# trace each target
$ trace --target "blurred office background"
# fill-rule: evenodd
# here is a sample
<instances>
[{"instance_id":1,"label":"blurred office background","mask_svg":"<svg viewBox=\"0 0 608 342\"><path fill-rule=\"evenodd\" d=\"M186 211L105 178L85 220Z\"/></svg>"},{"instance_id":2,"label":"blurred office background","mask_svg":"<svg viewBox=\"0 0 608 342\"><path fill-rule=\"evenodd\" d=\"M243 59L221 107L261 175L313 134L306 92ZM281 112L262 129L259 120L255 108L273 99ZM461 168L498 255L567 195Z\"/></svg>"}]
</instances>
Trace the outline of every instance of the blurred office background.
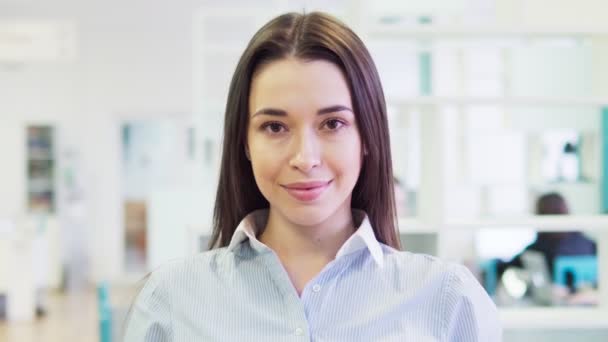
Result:
<instances>
[{"instance_id":1,"label":"blurred office background","mask_svg":"<svg viewBox=\"0 0 608 342\"><path fill-rule=\"evenodd\" d=\"M0 0L0 341L104 341L117 340L124 314L143 276L166 261L203 251L207 245L218 169L223 113L229 81L239 56L252 34L267 20L285 11L324 10L344 20L363 38L377 63L387 99L400 213L399 228L405 249L467 264L499 305L507 341L608 341L608 165L608 4L603 0L304 1L292 0L74 1ZM519 267L499 268L534 242L540 232L573 232L598 247L595 252L555 251L551 262L531 253ZM569 215L537 215L536 200L545 193L559 193L568 203Z\"/></svg>"}]
</instances>

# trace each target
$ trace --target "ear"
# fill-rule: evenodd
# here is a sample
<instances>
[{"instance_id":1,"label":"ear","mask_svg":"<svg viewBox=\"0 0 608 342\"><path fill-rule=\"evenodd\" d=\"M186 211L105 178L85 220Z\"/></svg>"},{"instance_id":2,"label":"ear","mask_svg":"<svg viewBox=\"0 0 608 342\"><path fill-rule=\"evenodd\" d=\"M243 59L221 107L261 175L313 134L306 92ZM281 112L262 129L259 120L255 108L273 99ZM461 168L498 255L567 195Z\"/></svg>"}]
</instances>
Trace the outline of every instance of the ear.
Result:
<instances>
[{"instance_id":1,"label":"ear","mask_svg":"<svg viewBox=\"0 0 608 342\"><path fill-rule=\"evenodd\" d=\"M251 160L250 153L248 147L249 146L245 146L245 153L246 157L250 162Z\"/></svg>"}]
</instances>

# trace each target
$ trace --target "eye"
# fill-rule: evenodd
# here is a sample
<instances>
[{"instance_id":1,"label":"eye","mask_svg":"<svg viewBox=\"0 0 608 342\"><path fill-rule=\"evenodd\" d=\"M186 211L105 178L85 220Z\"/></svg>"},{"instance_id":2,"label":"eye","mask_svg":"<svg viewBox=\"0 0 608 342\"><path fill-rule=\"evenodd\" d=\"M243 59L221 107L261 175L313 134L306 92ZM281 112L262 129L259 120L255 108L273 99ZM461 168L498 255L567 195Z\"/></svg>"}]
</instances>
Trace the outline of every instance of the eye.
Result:
<instances>
[{"instance_id":1,"label":"eye","mask_svg":"<svg viewBox=\"0 0 608 342\"><path fill-rule=\"evenodd\" d=\"M273 134L278 134L282 132L285 128L281 123L277 122L267 122L261 126L261 130L262 129L267 132Z\"/></svg>"},{"instance_id":2,"label":"eye","mask_svg":"<svg viewBox=\"0 0 608 342\"><path fill-rule=\"evenodd\" d=\"M336 131L343 127L345 124L346 123L341 120L335 119L330 119L325 122L325 126L330 130L332 131Z\"/></svg>"}]
</instances>

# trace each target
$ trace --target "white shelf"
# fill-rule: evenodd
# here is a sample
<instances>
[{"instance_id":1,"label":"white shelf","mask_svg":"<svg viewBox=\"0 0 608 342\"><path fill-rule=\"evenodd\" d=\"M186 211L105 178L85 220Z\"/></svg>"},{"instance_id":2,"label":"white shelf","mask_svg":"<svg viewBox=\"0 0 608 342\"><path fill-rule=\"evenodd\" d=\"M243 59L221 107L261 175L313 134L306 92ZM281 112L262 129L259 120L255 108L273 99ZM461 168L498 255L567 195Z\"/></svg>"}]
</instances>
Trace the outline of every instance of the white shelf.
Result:
<instances>
[{"instance_id":1,"label":"white shelf","mask_svg":"<svg viewBox=\"0 0 608 342\"><path fill-rule=\"evenodd\" d=\"M455 219L447 220L443 226L447 229L468 229L491 228L502 228L506 227L519 228L528 228L532 227L540 231L561 231L584 230L608 230L608 215L591 215L587 216L575 215L544 215L542 216L534 216L515 218L470 219Z\"/></svg>"},{"instance_id":2,"label":"white shelf","mask_svg":"<svg viewBox=\"0 0 608 342\"><path fill-rule=\"evenodd\" d=\"M499 313L505 330L516 329L608 329L608 311L604 309L596 308L564 307L533 307L529 308L499 308Z\"/></svg>"},{"instance_id":3,"label":"white shelf","mask_svg":"<svg viewBox=\"0 0 608 342\"><path fill-rule=\"evenodd\" d=\"M389 103L399 106L441 105L481 105L514 106L522 107L523 106L557 106L561 107L565 106L572 107L603 107L608 106L608 98L592 97L496 97L462 96L419 96L393 100Z\"/></svg>"},{"instance_id":4,"label":"white shelf","mask_svg":"<svg viewBox=\"0 0 608 342\"><path fill-rule=\"evenodd\" d=\"M429 24L425 26L421 25L407 27L403 26L376 25L370 29L369 36L373 38L397 38L401 39L408 38L412 39L419 38L563 38L579 38L599 36L608 36L608 27L545 27L485 26L481 25L475 26L445 26Z\"/></svg>"},{"instance_id":5,"label":"white shelf","mask_svg":"<svg viewBox=\"0 0 608 342\"><path fill-rule=\"evenodd\" d=\"M504 218L497 218L479 219L475 218L465 219L449 219L443 222L430 223L419 219L411 218L401 218L398 220L399 224L399 232L403 234L412 233L437 233L448 230L452 231L456 229L467 230L502 228L526 229L533 228L539 231L550 231L595 230L608 231L608 215L590 215L586 216L578 215L545 215L541 216L535 216Z\"/></svg>"}]
</instances>

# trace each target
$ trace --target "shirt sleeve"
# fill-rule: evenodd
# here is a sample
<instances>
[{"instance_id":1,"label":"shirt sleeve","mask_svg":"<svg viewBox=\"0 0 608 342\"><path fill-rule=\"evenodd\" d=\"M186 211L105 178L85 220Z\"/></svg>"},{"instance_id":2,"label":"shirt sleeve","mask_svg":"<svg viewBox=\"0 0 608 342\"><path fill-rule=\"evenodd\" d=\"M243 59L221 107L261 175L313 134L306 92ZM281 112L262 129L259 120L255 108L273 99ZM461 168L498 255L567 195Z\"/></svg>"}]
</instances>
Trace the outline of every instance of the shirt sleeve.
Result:
<instances>
[{"instance_id":1,"label":"shirt sleeve","mask_svg":"<svg viewBox=\"0 0 608 342\"><path fill-rule=\"evenodd\" d=\"M447 322L445 322L446 336L445 341L452 342L498 342L502 341L502 329L497 308L486 292L467 268L461 265L454 265L453 270L450 274L446 291L446 307L448 311Z\"/></svg>"},{"instance_id":2,"label":"shirt sleeve","mask_svg":"<svg viewBox=\"0 0 608 342\"><path fill-rule=\"evenodd\" d=\"M171 313L167 291L163 287L158 273L154 271L149 277L133 303L129 314L126 321L124 336L124 342L169 342L173 340L172 333Z\"/></svg>"}]
</instances>

